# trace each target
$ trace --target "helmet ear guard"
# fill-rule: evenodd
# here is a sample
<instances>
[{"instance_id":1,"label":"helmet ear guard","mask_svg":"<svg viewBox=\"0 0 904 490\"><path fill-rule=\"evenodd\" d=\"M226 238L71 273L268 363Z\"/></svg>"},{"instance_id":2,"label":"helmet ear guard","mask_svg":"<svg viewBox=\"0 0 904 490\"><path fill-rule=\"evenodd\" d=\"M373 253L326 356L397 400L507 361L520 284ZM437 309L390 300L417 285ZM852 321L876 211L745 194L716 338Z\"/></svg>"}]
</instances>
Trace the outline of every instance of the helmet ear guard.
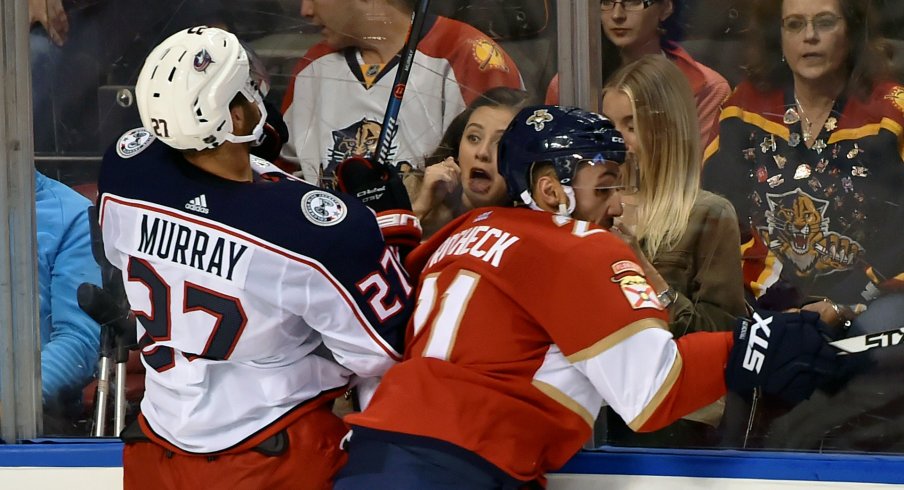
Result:
<instances>
[{"instance_id":1,"label":"helmet ear guard","mask_svg":"<svg viewBox=\"0 0 904 490\"><path fill-rule=\"evenodd\" d=\"M498 147L498 169L506 182L509 195L513 200L530 205L534 203L531 197L531 173L534 165L541 162L551 164L561 184L569 190L580 164L586 162L593 163L611 161L621 164L625 162L627 149L624 140L611 121L601 115L573 107L563 107L551 105L541 105L523 108L514 118L501 138ZM569 214L574 207L574 200L572 195L568 206Z\"/></svg>"},{"instance_id":2,"label":"helmet ear guard","mask_svg":"<svg viewBox=\"0 0 904 490\"><path fill-rule=\"evenodd\" d=\"M235 35L221 29L204 26L196 26L174 34L159 44L147 58L136 83L136 99L142 124L168 145L179 150L203 150L216 148L226 141L237 143L256 142L262 139L266 113L259 85L252 76L249 55ZM262 117L250 135L235 135L229 105L237 94L241 94L258 108Z\"/></svg>"}]
</instances>

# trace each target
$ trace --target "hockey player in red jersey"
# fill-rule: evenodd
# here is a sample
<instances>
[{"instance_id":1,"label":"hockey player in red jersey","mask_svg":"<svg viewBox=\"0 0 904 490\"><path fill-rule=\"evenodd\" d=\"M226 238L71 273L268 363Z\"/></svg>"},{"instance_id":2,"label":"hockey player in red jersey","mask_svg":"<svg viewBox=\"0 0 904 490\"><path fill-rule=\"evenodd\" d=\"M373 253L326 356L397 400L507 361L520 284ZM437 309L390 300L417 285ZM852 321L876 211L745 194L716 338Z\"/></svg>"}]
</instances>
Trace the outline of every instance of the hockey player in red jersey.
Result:
<instances>
[{"instance_id":1,"label":"hockey player in red jersey","mask_svg":"<svg viewBox=\"0 0 904 490\"><path fill-rule=\"evenodd\" d=\"M384 488L403 489L493 489L543 485L545 473L560 467L587 441L600 406L608 403L636 431L654 430L716 400L726 392L726 377L732 389L748 393L757 387L793 402L808 397L835 354L820 334L818 316L792 314L758 315L732 332L690 334L674 340L667 327L668 318L630 248L617 237L587 220L604 224L619 210L610 207L618 198L620 168L626 151L621 136L604 117L573 108L539 105L521 110L499 142L499 166L511 197L523 207L475 209L449 224L407 257L409 271L420 273L418 303L408 329L405 360L388 371L366 411L345 417L354 430L348 443L349 461L337 477L336 489Z\"/></svg>"},{"instance_id":2,"label":"hockey player in red jersey","mask_svg":"<svg viewBox=\"0 0 904 490\"><path fill-rule=\"evenodd\" d=\"M225 31L201 26L182 31L163 41L148 57L135 87L143 127L127 132L105 155L99 178L99 212L106 258L121 271L125 292L138 320L138 337L147 380L138 423L124 430L124 488L291 488L326 489L345 457L338 444L346 429L330 407L355 379L370 388L400 358L404 329L411 307L411 287L394 250L386 245L373 212L353 198L316 188L248 153L262 133L266 112L249 67L248 54L235 36Z\"/></svg>"}]
</instances>

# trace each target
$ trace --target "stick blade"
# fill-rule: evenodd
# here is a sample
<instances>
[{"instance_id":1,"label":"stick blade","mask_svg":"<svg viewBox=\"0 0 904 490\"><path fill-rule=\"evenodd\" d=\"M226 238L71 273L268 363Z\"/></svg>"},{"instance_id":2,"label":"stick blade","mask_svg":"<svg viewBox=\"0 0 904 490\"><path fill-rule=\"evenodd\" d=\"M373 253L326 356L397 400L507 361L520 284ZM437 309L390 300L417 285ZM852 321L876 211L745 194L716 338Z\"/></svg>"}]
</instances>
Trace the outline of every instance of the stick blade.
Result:
<instances>
[{"instance_id":1,"label":"stick blade","mask_svg":"<svg viewBox=\"0 0 904 490\"><path fill-rule=\"evenodd\" d=\"M890 347L904 343L904 326L900 328L842 339L829 343L834 347L840 350L839 354L848 353L857 353L862 352L876 348Z\"/></svg>"}]
</instances>

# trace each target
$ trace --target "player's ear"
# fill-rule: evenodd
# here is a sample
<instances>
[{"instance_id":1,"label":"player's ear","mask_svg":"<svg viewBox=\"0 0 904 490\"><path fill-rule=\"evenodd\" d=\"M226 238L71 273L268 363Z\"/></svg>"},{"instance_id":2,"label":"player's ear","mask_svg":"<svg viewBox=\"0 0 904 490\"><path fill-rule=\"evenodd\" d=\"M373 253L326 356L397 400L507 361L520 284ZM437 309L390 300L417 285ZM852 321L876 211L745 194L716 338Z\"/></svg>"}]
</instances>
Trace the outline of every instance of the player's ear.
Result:
<instances>
[{"instance_id":1,"label":"player's ear","mask_svg":"<svg viewBox=\"0 0 904 490\"><path fill-rule=\"evenodd\" d=\"M533 192L533 198L539 207L545 210L553 212L558 209L560 202L567 202L567 198L558 179L550 175L543 175L537 179Z\"/></svg>"},{"instance_id":2,"label":"player's ear","mask_svg":"<svg viewBox=\"0 0 904 490\"><path fill-rule=\"evenodd\" d=\"M239 128L245 129L248 123L247 118L247 111L243 107L241 103L237 104L232 104L230 108L230 113L232 120L233 126L233 130L237 133Z\"/></svg>"}]
</instances>

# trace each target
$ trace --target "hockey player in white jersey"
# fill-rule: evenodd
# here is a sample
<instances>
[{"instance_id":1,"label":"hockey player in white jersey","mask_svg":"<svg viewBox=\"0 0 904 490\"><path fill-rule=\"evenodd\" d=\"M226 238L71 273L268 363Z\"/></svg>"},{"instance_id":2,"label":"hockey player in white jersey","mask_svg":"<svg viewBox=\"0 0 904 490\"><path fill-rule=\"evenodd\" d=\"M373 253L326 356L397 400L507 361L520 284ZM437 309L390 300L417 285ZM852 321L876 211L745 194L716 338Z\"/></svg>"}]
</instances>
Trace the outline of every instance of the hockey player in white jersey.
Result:
<instances>
[{"instance_id":1,"label":"hockey player in white jersey","mask_svg":"<svg viewBox=\"0 0 904 490\"><path fill-rule=\"evenodd\" d=\"M386 245L373 213L354 199L310 186L248 153L261 134L266 113L258 87L250 73L247 53L235 36L223 30L201 26L182 31L162 42L147 58L135 90L143 127L127 132L105 155L99 178L99 215L107 259L122 272L126 295L137 318L142 361L146 368L146 390L137 424L124 431L124 488L327 488L345 457L338 444L346 428L331 412L332 401L357 380L370 387L400 358L404 326L409 314L411 289L393 248Z\"/></svg>"}]
</instances>

